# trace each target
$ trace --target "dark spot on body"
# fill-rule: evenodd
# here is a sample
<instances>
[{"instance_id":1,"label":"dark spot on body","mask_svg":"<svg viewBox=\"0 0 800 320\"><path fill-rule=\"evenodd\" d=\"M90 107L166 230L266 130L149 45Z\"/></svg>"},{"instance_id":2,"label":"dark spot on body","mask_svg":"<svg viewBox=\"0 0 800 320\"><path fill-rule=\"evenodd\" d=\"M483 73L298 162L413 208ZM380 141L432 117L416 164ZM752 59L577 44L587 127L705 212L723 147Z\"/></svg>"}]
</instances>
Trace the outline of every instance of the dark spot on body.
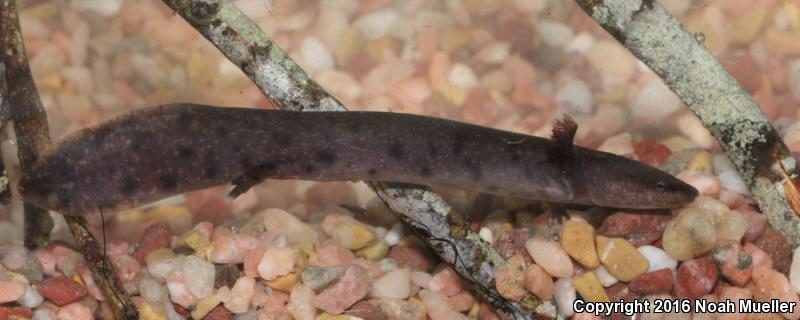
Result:
<instances>
[{"instance_id":1,"label":"dark spot on body","mask_svg":"<svg viewBox=\"0 0 800 320\"><path fill-rule=\"evenodd\" d=\"M209 160L206 164L204 169L203 170L204 177L211 179L211 178L215 178L218 173L218 167L215 160Z\"/></svg>"},{"instance_id":2,"label":"dark spot on body","mask_svg":"<svg viewBox=\"0 0 800 320\"><path fill-rule=\"evenodd\" d=\"M221 19L214 19L208 24L210 24L212 28L216 28L223 24Z\"/></svg>"},{"instance_id":3,"label":"dark spot on body","mask_svg":"<svg viewBox=\"0 0 800 320\"><path fill-rule=\"evenodd\" d=\"M495 185L489 185L487 188L488 191L491 192L495 192L499 191L499 187Z\"/></svg>"},{"instance_id":4,"label":"dark spot on body","mask_svg":"<svg viewBox=\"0 0 800 320\"><path fill-rule=\"evenodd\" d=\"M227 27L222 31L222 35L228 37L232 37L236 35L236 31L229 27Z\"/></svg>"},{"instance_id":5,"label":"dark spot on body","mask_svg":"<svg viewBox=\"0 0 800 320\"><path fill-rule=\"evenodd\" d=\"M315 169L313 165L309 164L308 164L304 167L304 171L307 173L310 173L314 171Z\"/></svg>"},{"instance_id":6,"label":"dark spot on body","mask_svg":"<svg viewBox=\"0 0 800 320\"><path fill-rule=\"evenodd\" d=\"M177 179L174 175L166 174L165 175L161 175L158 179L158 184L160 189L164 191L172 191L176 190L178 182L177 183Z\"/></svg>"},{"instance_id":7,"label":"dark spot on body","mask_svg":"<svg viewBox=\"0 0 800 320\"><path fill-rule=\"evenodd\" d=\"M360 133L360 132L362 129L362 124L357 122L353 122L355 123L348 123L346 127L349 132L356 134Z\"/></svg>"},{"instance_id":8,"label":"dark spot on body","mask_svg":"<svg viewBox=\"0 0 800 320\"><path fill-rule=\"evenodd\" d=\"M279 146L288 146L291 142L291 135L285 132L277 131L279 132L274 132L272 135L272 141Z\"/></svg>"},{"instance_id":9,"label":"dark spot on body","mask_svg":"<svg viewBox=\"0 0 800 320\"><path fill-rule=\"evenodd\" d=\"M93 133L93 136L91 140L92 144L95 149L101 149L105 145L105 141L109 133L107 130L98 130Z\"/></svg>"},{"instance_id":10,"label":"dark spot on body","mask_svg":"<svg viewBox=\"0 0 800 320\"><path fill-rule=\"evenodd\" d=\"M220 138L224 138L228 136L230 134L230 130L228 128L224 127L216 127L214 130L215 135Z\"/></svg>"},{"instance_id":11,"label":"dark spot on body","mask_svg":"<svg viewBox=\"0 0 800 320\"><path fill-rule=\"evenodd\" d=\"M396 142L392 142L389 146L388 153L391 158L397 160L402 160L404 157L404 145L400 142L394 141Z\"/></svg>"},{"instance_id":12,"label":"dark spot on body","mask_svg":"<svg viewBox=\"0 0 800 320\"><path fill-rule=\"evenodd\" d=\"M57 159L53 163L54 174L59 177L69 177L73 175L75 171L75 169L67 159Z\"/></svg>"},{"instance_id":13,"label":"dark spot on body","mask_svg":"<svg viewBox=\"0 0 800 320\"><path fill-rule=\"evenodd\" d=\"M124 195L128 196L134 193L138 188L138 182L135 177L129 176L125 176L122 181L120 188L120 192Z\"/></svg>"},{"instance_id":14,"label":"dark spot on body","mask_svg":"<svg viewBox=\"0 0 800 320\"><path fill-rule=\"evenodd\" d=\"M62 208L65 208L69 206L72 202L68 195L66 193L62 193L58 195L58 206Z\"/></svg>"},{"instance_id":15,"label":"dark spot on body","mask_svg":"<svg viewBox=\"0 0 800 320\"><path fill-rule=\"evenodd\" d=\"M191 147L183 145L178 145L177 150L178 157L185 160L193 158L196 156L196 151Z\"/></svg>"},{"instance_id":16,"label":"dark spot on body","mask_svg":"<svg viewBox=\"0 0 800 320\"><path fill-rule=\"evenodd\" d=\"M370 176L375 176L377 174L377 170L375 168L371 168L367 170L367 174Z\"/></svg>"},{"instance_id":17,"label":"dark spot on body","mask_svg":"<svg viewBox=\"0 0 800 320\"><path fill-rule=\"evenodd\" d=\"M143 133L138 133L131 139L130 146L133 152L139 152L144 151L146 146L147 146L150 139L150 135Z\"/></svg>"},{"instance_id":18,"label":"dark spot on body","mask_svg":"<svg viewBox=\"0 0 800 320\"><path fill-rule=\"evenodd\" d=\"M193 116L191 113L187 112L181 112L178 117L178 124L181 126L186 127L192 124Z\"/></svg>"},{"instance_id":19,"label":"dark spot on body","mask_svg":"<svg viewBox=\"0 0 800 320\"><path fill-rule=\"evenodd\" d=\"M452 148L453 148L453 152L455 155L459 155L463 150L464 145L466 138L463 133L459 132L456 132L453 143Z\"/></svg>"},{"instance_id":20,"label":"dark spot on body","mask_svg":"<svg viewBox=\"0 0 800 320\"><path fill-rule=\"evenodd\" d=\"M520 162L522 157L520 153L516 152L513 152L511 156L512 161L515 162Z\"/></svg>"},{"instance_id":21,"label":"dark spot on body","mask_svg":"<svg viewBox=\"0 0 800 320\"><path fill-rule=\"evenodd\" d=\"M331 165L335 162L336 158L334 154L328 151L318 151L315 156L315 160L323 164L327 165Z\"/></svg>"},{"instance_id":22,"label":"dark spot on body","mask_svg":"<svg viewBox=\"0 0 800 320\"><path fill-rule=\"evenodd\" d=\"M253 167L253 163L252 158L249 153L244 153L239 157L238 162L243 168L248 169L252 167Z\"/></svg>"},{"instance_id":23,"label":"dark spot on body","mask_svg":"<svg viewBox=\"0 0 800 320\"><path fill-rule=\"evenodd\" d=\"M529 179L535 180L539 178L536 173L533 167L529 166L524 166L523 169L524 176Z\"/></svg>"},{"instance_id":24,"label":"dark spot on body","mask_svg":"<svg viewBox=\"0 0 800 320\"><path fill-rule=\"evenodd\" d=\"M216 150L210 149L205 156L205 168L203 169L203 173L206 178L214 178L219 172L217 161Z\"/></svg>"},{"instance_id":25,"label":"dark spot on body","mask_svg":"<svg viewBox=\"0 0 800 320\"><path fill-rule=\"evenodd\" d=\"M436 158L439 152L439 149L434 142L429 142L428 145L428 155L432 158Z\"/></svg>"},{"instance_id":26,"label":"dark spot on body","mask_svg":"<svg viewBox=\"0 0 800 320\"><path fill-rule=\"evenodd\" d=\"M469 173L473 180L474 181L479 181L482 175L482 171L479 165L475 164L471 159L467 158L466 160L465 158L463 164L465 168Z\"/></svg>"},{"instance_id":27,"label":"dark spot on body","mask_svg":"<svg viewBox=\"0 0 800 320\"><path fill-rule=\"evenodd\" d=\"M432 176L432 172L430 168L428 167L422 167L422 168L419 173L421 176L427 178Z\"/></svg>"}]
</instances>

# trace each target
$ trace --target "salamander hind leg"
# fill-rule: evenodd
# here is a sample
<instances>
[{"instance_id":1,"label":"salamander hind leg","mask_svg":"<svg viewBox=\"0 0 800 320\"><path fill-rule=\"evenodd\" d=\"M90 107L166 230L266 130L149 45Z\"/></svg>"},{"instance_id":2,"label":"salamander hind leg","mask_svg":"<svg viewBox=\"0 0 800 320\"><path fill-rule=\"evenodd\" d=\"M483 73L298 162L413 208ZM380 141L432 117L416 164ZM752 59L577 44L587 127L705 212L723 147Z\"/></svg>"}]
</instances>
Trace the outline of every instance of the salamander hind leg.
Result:
<instances>
[{"instance_id":1,"label":"salamander hind leg","mask_svg":"<svg viewBox=\"0 0 800 320\"><path fill-rule=\"evenodd\" d=\"M240 176L232 181L234 188L230 191L229 195L234 198L248 191L252 187L262 182L275 172L275 165L270 163L265 163L247 170Z\"/></svg>"}]
</instances>

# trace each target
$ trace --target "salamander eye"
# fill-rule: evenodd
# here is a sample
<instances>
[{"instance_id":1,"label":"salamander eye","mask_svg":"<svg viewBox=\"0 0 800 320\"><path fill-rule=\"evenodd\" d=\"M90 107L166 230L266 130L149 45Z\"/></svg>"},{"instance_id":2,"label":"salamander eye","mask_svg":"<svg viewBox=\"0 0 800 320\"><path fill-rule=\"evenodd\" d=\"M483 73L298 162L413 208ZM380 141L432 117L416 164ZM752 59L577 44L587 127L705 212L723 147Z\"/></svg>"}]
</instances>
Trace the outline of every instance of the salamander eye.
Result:
<instances>
[{"instance_id":1,"label":"salamander eye","mask_svg":"<svg viewBox=\"0 0 800 320\"><path fill-rule=\"evenodd\" d=\"M666 187L666 185L664 181L658 181L656 184L656 190L659 191L665 191Z\"/></svg>"}]
</instances>

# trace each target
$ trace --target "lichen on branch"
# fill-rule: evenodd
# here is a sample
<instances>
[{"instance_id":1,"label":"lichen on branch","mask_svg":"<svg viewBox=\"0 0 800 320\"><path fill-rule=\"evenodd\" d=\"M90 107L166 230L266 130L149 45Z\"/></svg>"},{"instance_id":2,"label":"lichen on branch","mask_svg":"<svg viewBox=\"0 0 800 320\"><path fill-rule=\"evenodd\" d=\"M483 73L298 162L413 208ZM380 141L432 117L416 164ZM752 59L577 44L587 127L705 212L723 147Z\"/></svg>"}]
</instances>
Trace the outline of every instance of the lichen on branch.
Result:
<instances>
[{"instance_id":1,"label":"lichen on branch","mask_svg":"<svg viewBox=\"0 0 800 320\"><path fill-rule=\"evenodd\" d=\"M659 76L669 88L678 95L719 142L742 176L771 226L780 231L794 247L800 246L800 219L787 201L786 179L796 176L796 162L778 133L768 120L754 100L692 33L688 32L677 20L654 0L575 0L579 5L607 31Z\"/></svg>"}]
</instances>

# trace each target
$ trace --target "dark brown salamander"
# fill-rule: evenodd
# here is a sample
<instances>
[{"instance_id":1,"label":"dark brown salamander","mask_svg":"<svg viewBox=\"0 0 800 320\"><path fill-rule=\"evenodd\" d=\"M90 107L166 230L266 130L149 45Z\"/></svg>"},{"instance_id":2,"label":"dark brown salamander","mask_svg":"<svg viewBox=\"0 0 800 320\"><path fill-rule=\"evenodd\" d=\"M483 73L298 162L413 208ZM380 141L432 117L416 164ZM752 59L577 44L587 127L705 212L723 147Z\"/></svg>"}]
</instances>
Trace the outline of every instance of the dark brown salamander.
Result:
<instances>
[{"instance_id":1,"label":"dark brown salamander","mask_svg":"<svg viewBox=\"0 0 800 320\"><path fill-rule=\"evenodd\" d=\"M236 196L266 178L318 180L379 180L454 187L490 193L556 202L623 208L667 208L683 206L698 196L694 188L668 174L630 159L573 145L572 140L577 126L568 118L556 125L551 140L447 120L407 114L372 112L293 112L257 109L215 107L191 104L171 104L129 113L96 127L79 131L47 150L22 178L18 188L25 199L38 206L67 214L83 214L101 209L111 211L140 205L184 192L232 182L236 186L231 193Z\"/></svg>"}]
</instances>

